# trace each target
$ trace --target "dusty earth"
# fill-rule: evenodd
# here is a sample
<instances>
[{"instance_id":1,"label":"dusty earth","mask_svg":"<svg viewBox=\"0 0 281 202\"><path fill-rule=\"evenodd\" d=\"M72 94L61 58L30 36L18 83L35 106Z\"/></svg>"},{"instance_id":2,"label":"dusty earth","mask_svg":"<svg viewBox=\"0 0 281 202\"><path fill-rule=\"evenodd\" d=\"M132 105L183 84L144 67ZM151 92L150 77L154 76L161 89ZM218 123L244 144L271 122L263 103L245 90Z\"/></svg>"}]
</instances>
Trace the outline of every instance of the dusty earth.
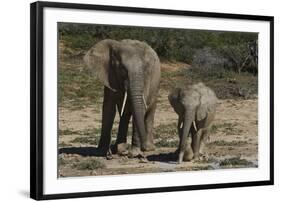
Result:
<instances>
[{"instance_id":1,"label":"dusty earth","mask_svg":"<svg viewBox=\"0 0 281 202\"><path fill-rule=\"evenodd\" d=\"M258 166L258 99L232 99L220 100L218 105L216 118L211 129L210 139L205 149L206 154L197 161L185 162L181 164L176 164L176 157L173 152L175 151L178 144L178 139L176 126L177 122L177 116L171 107L167 98L169 91L162 87L159 94L158 105L155 117L154 138L156 147L155 151L146 153L147 161L143 161L136 158L131 159L126 156L121 156L113 155L113 160L107 160L105 157L99 156L96 148L99 140L101 123L101 112L102 96L95 105L88 105L82 108L74 109L66 105L59 106L59 160L58 158L59 177L99 175L106 175L134 173L161 172L199 170L219 169L226 168L245 168ZM112 135L112 143L115 140L119 118L117 113L115 120ZM172 72L177 70L172 64L162 64L162 70ZM131 128L128 135L128 143L131 143Z\"/></svg>"}]
</instances>

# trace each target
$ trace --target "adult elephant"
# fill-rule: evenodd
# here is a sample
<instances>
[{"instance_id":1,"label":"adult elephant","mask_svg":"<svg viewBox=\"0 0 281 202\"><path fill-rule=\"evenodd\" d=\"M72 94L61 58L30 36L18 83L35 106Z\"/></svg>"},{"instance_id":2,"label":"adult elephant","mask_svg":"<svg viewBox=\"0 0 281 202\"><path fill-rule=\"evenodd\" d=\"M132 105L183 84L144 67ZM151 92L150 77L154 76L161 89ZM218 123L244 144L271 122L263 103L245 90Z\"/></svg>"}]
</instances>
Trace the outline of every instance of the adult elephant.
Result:
<instances>
[{"instance_id":1,"label":"adult elephant","mask_svg":"<svg viewBox=\"0 0 281 202\"><path fill-rule=\"evenodd\" d=\"M152 132L157 99L161 74L159 58L154 50L144 42L127 39L119 41L107 39L99 42L92 47L86 54L84 59L87 64L104 84L104 94L102 116L102 124L101 135L98 148L104 155L110 156L111 152L110 148L112 127L116 113L116 105L120 115L120 120L116 143L117 153L121 153L126 152L126 147L128 126L131 116L133 117L133 126L132 145L130 151L131 156L137 156L142 154L142 151L154 150L153 137Z\"/></svg>"}]
</instances>

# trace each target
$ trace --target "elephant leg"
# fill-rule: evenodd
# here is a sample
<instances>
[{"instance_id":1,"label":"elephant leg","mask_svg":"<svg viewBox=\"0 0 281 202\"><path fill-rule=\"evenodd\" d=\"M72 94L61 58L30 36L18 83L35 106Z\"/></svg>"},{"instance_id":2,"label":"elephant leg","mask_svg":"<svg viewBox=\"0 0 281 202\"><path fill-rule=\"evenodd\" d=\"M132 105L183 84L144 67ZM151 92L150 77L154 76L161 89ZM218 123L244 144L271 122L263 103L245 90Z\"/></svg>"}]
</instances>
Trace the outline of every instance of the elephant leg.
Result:
<instances>
[{"instance_id":1,"label":"elephant leg","mask_svg":"<svg viewBox=\"0 0 281 202\"><path fill-rule=\"evenodd\" d=\"M209 128L202 129L201 141L200 142L199 149L199 153L202 154L203 154L203 152L205 145L209 138L209 132L210 128L208 127Z\"/></svg>"},{"instance_id":2,"label":"elephant leg","mask_svg":"<svg viewBox=\"0 0 281 202\"><path fill-rule=\"evenodd\" d=\"M133 130L132 141L132 145L133 147L137 147L140 148L140 140L138 132L136 126L135 122L135 118L133 116L133 124L132 122L133 126Z\"/></svg>"},{"instance_id":3,"label":"elephant leg","mask_svg":"<svg viewBox=\"0 0 281 202\"><path fill-rule=\"evenodd\" d=\"M179 139L181 138L183 131L182 125L183 123L183 117L179 115L178 121L177 128ZM177 154L178 156L180 149L180 145L179 143L177 150L176 149L175 154Z\"/></svg>"},{"instance_id":4,"label":"elephant leg","mask_svg":"<svg viewBox=\"0 0 281 202\"><path fill-rule=\"evenodd\" d=\"M190 131L189 136L187 141L191 143L189 143L187 144L184 154L183 160L185 161L189 161L193 159L194 157L194 151L192 145L193 137L196 133L196 131L193 125L193 123L191 127L190 126ZM179 122L178 124L180 124Z\"/></svg>"},{"instance_id":5,"label":"elephant leg","mask_svg":"<svg viewBox=\"0 0 281 202\"><path fill-rule=\"evenodd\" d=\"M134 118L133 116L133 127L132 142L131 148L129 152L129 157L138 157L136 156L142 155L142 153L140 147L140 141L139 134L138 134Z\"/></svg>"},{"instance_id":6,"label":"elephant leg","mask_svg":"<svg viewBox=\"0 0 281 202\"><path fill-rule=\"evenodd\" d=\"M194 154L190 141L191 143L191 137L188 137L187 142L188 142L184 153L183 160L184 161L189 161L193 159L194 155Z\"/></svg>"},{"instance_id":7,"label":"elephant leg","mask_svg":"<svg viewBox=\"0 0 281 202\"><path fill-rule=\"evenodd\" d=\"M198 159L199 157L199 153L201 142L202 133L202 129L199 129L197 132L192 135L192 147L194 154L194 159Z\"/></svg>"},{"instance_id":8,"label":"elephant leg","mask_svg":"<svg viewBox=\"0 0 281 202\"><path fill-rule=\"evenodd\" d=\"M145 118L145 125L148 138L147 139L147 151L151 151L156 149L155 148L153 141L154 137L153 138L153 133L154 119L156 108L156 104L155 102L147 112Z\"/></svg>"},{"instance_id":9,"label":"elephant leg","mask_svg":"<svg viewBox=\"0 0 281 202\"><path fill-rule=\"evenodd\" d=\"M105 155L109 152L110 154L110 152L111 132L113 124L114 119L116 114L116 94L106 87L104 87L104 97L103 101L102 118L102 122L101 135L98 146L98 149Z\"/></svg>"},{"instance_id":10,"label":"elephant leg","mask_svg":"<svg viewBox=\"0 0 281 202\"><path fill-rule=\"evenodd\" d=\"M132 114L130 109L128 100L127 100L123 114L121 115L119 125L117 137L115 145L116 151L119 154L123 154L127 152L127 138L128 128L130 120ZM119 106L117 107L121 109Z\"/></svg>"}]
</instances>

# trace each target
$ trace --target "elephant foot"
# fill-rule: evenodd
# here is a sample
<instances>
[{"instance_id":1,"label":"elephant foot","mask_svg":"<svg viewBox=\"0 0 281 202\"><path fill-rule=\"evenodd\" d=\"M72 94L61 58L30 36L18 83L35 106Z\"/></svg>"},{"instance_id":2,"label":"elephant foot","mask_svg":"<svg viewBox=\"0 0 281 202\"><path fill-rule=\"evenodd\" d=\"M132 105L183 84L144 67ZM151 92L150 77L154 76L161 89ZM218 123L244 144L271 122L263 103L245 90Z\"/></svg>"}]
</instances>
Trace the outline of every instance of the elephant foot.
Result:
<instances>
[{"instance_id":1,"label":"elephant foot","mask_svg":"<svg viewBox=\"0 0 281 202\"><path fill-rule=\"evenodd\" d=\"M132 146L129 151L128 156L130 158L140 158L144 157L143 153L140 149L139 147Z\"/></svg>"},{"instance_id":2,"label":"elephant foot","mask_svg":"<svg viewBox=\"0 0 281 202\"><path fill-rule=\"evenodd\" d=\"M112 154L111 149L109 149L106 154L106 159L108 160L112 160L113 158Z\"/></svg>"},{"instance_id":3,"label":"elephant foot","mask_svg":"<svg viewBox=\"0 0 281 202\"><path fill-rule=\"evenodd\" d=\"M195 154L193 158L194 161L200 161L201 159L199 155L200 154Z\"/></svg>"},{"instance_id":4,"label":"elephant foot","mask_svg":"<svg viewBox=\"0 0 281 202\"><path fill-rule=\"evenodd\" d=\"M155 149L155 145L153 143L149 142L146 143L146 144L142 146L141 150L144 151L154 151Z\"/></svg>"},{"instance_id":5,"label":"elephant foot","mask_svg":"<svg viewBox=\"0 0 281 202\"><path fill-rule=\"evenodd\" d=\"M112 154L117 154L123 156L128 155L128 144L126 143L115 143L114 145L110 145L112 146L110 147L112 152Z\"/></svg>"},{"instance_id":6,"label":"elephant foot","mask_svg":"<svg viewBox=\"0 0 281 202\"><path fill-rule=\"evenodd\" d=\"M112 152L112 150L110 148L98 147L98 152L100 156L105 156L107 160L109 160L113 159Z\"/></svg>"},{"instance_id":7,"label":"elephant foot","mask_svg":"<svg viewBox=\"0 0 281 202\"><path fill-rule=\"evenodd\" d=\"M184 152L183 161L190 161L194 158L194 154L191 148L189 149L188 149Z\"/></svg>"},{"instance_id":8,"label":"elephant foot","mask_svg":"<svg viewBox=\"0 0 281 202\"><path fill-rule=\"evenodd\" d=\"M155 145L153 143L149 142L146 144L146 147L144 151L154 151L155 149Z\"/></svg>"},{"instance_id":9,"label":"elephant foot","mask_svg":"<svg viewBox=\"0 0 281 202\"><path fill-rule=\"evenodd\" d=\"M181 164L183 160L184 154L183 152L179 152L178 159L178 163Z\"/></svg>"},{"instance_id":10,"label":"elephant foot","mask_svg":"<svg viewBox=\"0 0 281 202\"><path fill-rule=\"evenodd\" d=\"M128 155L129 151L128 153L128 144L126 143L119 143L121 144L117 144L116 149L116 153L119 155L124 156Z\"/></svg>"}]
</instances>

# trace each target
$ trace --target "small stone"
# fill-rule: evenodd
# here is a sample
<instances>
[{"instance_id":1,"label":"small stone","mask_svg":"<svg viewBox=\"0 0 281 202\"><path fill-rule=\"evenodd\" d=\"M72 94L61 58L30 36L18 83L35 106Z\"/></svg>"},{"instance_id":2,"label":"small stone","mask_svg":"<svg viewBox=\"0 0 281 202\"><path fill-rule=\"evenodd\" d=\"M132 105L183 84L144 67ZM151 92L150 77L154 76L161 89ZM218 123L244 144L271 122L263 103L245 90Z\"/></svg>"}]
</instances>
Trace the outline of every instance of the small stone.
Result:
<instances>
[{"instance_id":1,"label":"small stone","mask_svg":"<svg viewBox=\"0 0 281 202\"><path fill-rule=\"evenodd\" d=\"M142 158L139 159L139 163L148 163L148 162L147 158L140 157Z\"/></svg>"}]
</instances>

